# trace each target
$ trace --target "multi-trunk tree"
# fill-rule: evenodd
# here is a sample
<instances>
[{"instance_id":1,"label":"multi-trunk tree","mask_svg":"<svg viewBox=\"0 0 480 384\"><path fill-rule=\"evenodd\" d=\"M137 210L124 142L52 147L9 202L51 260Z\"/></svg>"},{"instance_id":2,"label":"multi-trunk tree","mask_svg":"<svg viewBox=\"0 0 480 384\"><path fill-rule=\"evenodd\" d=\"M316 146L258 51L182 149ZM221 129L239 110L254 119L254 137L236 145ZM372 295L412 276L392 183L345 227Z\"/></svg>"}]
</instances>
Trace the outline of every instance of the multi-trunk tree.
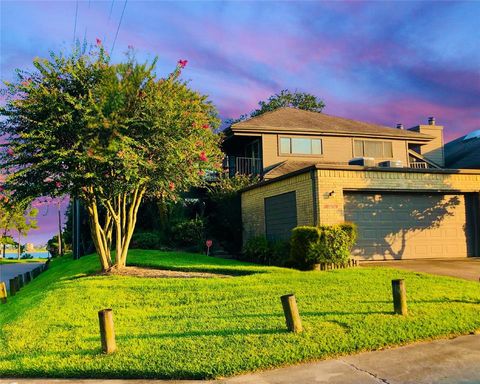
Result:
<instances>
[{"instance_id":1,"label":"multi-trunk tree","mask_svg":"<svg viewBox=\"0 0 480 384\"><path fill-rule=\"evenodd\" d=\"M189 88L187 83L179 78L186 63L184 59L179 61L173 73L162 79L155 74L156 61L149 63L138 63L131 51L122 64L112 64L100 43L88 53L76 52L67 56L53 54L49 60L34 60L36 71L31 73L19 72L17 81L8 85L10 96L5 107L0 112L5 118L0 125L0 135L5 135L8 141L0 155L0 165L10 171L6 184L17 201L34 197L68 195L81 199L88 211L92 237L104 271L125 267L130 242L136 223L139 205L147 195L165 200L175 199L179 192L204 182L206 173L217 168L221 160L220 137L213 132L219 123L216 110L206 97ZM115 247L115 257L111 253L111 247Z\"/></svg>"}]
</instances>

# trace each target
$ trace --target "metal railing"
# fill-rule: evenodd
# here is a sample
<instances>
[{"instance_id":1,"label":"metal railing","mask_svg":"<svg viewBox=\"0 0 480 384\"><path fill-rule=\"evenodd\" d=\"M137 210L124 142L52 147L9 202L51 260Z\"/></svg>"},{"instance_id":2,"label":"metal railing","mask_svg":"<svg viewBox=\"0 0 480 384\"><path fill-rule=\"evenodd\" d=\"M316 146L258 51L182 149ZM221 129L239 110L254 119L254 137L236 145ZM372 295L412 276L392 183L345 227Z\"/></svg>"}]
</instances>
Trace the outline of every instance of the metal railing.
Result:
<instances>
[{"instance_id":1,"label":"metal railing","mask_svg":"<svg viewBox=\"0 0 480 384\"><path fill-rule=\"evenodd\" d=\"M261 158L239 157L233 156L229 156L227 160L227 164L229 173L232 176L236 174L257 175L261 174L262 170L262 162Z\"/></svg>"},{"instance_id":2,"label":"metal railing","mask_svg":"<svg viewBox=\"0 0 480 384\"><path fill-rule=\"evenodd\" d=\"M428 163L424 162L416 161L418 162L410 162L410 168L421 169L428 169L429 167Z\"/></svg>"}]
</instances>

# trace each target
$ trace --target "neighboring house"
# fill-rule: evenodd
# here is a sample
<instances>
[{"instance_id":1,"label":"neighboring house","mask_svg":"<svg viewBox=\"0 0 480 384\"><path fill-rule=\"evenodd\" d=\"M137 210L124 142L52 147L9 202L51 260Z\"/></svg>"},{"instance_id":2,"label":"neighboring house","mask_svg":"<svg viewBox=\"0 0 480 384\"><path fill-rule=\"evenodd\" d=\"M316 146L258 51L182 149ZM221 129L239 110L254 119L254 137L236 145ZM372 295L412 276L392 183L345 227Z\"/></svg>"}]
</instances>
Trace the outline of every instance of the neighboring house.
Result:
<instances>
[{"instance_id":1,"label":"neighboring house","mask_svg":"<svg viewBox=\"0 0 480 384\"><path fill-rule=\"evenodd\" d=\"M245 241L254 236L263 235L272 240L286 239L296 225L334 224L349 221L355 222L359 229L359 237L353 254L362 259L386 259L464 257L480 255L480 171L444 169L443 127L435 125L435 120L430 118L429 123L408 129L387 127L290 108L283 108L232 125L226 132L224 146L230 173L256 173L262 176L261 182L242 191L242 212Z\"/></svg>"},{"instance_id":2,"label":"neighboring house","mask_svg":"<svg viewBox=\"0 0 480 384\"><path fill-rule=\"evenodd\" d=\"M448 168L480 169L480 131L479 129L450 142L445 145L445 166Z\"/></svg>"}]
</instances>

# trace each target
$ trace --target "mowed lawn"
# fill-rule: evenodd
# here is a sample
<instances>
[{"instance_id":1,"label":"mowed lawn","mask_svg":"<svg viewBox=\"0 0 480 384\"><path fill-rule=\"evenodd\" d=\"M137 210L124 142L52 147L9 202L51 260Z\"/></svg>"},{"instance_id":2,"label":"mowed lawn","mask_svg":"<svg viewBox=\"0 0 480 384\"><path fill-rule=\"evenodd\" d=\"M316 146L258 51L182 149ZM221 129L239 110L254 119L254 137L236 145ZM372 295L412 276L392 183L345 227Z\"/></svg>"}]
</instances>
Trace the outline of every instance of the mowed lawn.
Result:
<instances>
[{"instance_id":1,"label":"mowed lawn","mask_svg":"<svg viewBox=\"0 0 480 384\"><path fill-rule=\"evenodd\" d=\"M50 268L0 308L0 376L64 377L213 378L250 371L406 343L416 340L468 333L480 329L480 290L479 283L383 268L356 268L323 272L304 272L219 259L193 254L135 250L130 252L129 263L173 269L231 273L234 277L225 278L163 279L126 277L85 276L99 269L95 254L74 262L66 257L52 261ZM117 338L118 352L109 356L101 354L97 312L104 308L113 308ZM292 292L296 294L305 330L302 334L287 333L279 296ZM405 278L408 293L409 317L392 314L391 279Z\"/></svg>"}]
</instances>

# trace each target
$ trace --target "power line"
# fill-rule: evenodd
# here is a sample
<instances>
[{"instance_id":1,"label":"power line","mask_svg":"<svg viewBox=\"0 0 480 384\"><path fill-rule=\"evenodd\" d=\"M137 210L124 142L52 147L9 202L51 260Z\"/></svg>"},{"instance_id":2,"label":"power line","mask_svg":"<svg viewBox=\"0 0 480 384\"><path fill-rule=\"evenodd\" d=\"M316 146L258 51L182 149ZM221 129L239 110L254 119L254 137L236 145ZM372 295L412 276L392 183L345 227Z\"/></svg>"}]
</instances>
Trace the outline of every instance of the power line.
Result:
<instances>
[{"instance_id":1,"label":"power line","mask_svg":"<svg viewBox=\"0 0 480 384\"><path fill-rule=\"evenodd\" d=\"M110 53L110 56L112 56L115 45L118 35L122 20L123 20L123 18L125 10L128 0L125 0L124 5L119 22L116 32L115 36Z\"/></svg>"},{"instance_id":2,"label":"power line","mask_svg":"<svg viewBox=\"0 0 480 384\"><path fill-rule=\"evenodd\" d=\"M111 17L114 5L115 0L112 0L111 2L109 14L107 24L107 28L109 28L110 24ZM104 33L103 38L103 42L105 45L106 41L106 33Z\"/></svg>"},{"instance_id":3,"label":"power line","mask_svg":"<svg viewBox=\"0 0 480 384\"><path fill-rule=\"evenodd\" d=\"M76 2L75 18L74 27L73 37L73 41L75 44L76 32L77 23L78 11L78 0Z\"/></svg>"}]
</instances>

